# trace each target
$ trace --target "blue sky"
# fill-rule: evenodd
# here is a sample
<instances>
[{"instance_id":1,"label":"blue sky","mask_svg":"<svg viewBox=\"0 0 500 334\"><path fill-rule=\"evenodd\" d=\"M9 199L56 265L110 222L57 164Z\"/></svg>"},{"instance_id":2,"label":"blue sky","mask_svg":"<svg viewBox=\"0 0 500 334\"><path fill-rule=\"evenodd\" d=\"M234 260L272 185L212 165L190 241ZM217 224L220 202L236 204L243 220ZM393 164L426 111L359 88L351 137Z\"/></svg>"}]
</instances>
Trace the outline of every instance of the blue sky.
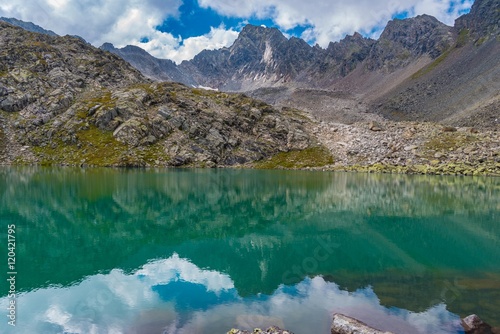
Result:
<instances>
[{"instance_id":1,"label":"blue sky","mask_svg":"<svg viewBox=\"0 0 500 334\"><path fill-rule=\"evenodd\" d=\"M105 42L109 42L120 48L129 44L141 47L157 57L171 59L177 62L191 58L204 49L215 49L231 45L244 25L249 24L277 27L287 36L301 37L309 43L326 47L330 41L337 41L344 37L357 31L367 37L378 38L389 19L411 17L421 14L432 15L451 26L457 17L469 11L474 0L339 0L335 1L313 0L114 0L0 0L0 16L13 17L38 24L61 35L69 34L81 36L94 45L99 46Z\"/></svg>"},{"instance_id":2,"label":"blue sky","mask_svg":"<svg viewBox=\"0 0 500 334\"><path fill-rule=\"evenodd\" d=\"M239 17L222 15L211 8L201 8L196 0L185 0L179 8L179 17L168 17L161 25L157 27L160 31L173 34L175 36L180 36L183 40L192 37L208 34L211 27L218 27L222 26L240 30L244 25L249 24L271 27L275 27L279 28L270 17L259 18L252 16L243 19ZM293 28L285 30L280 28L283 32L291 36L300 36L306 29L312 27L309 25L298 25Z\"/></svg>"}]
</instances>

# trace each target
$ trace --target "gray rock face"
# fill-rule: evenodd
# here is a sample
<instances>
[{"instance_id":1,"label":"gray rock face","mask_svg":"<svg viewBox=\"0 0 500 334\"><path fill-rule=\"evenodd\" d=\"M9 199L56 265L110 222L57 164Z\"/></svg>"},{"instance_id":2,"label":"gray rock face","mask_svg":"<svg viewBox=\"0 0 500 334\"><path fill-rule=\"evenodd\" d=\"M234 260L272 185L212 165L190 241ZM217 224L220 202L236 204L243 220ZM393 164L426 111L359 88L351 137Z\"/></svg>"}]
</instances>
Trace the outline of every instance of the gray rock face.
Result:
<instances>
[{"instance_id":1,"label":"gray rock face","mask_svg":"<svg viewBox=\"0 0 500 334\"><path fill-rule=\"evenodd\" d=\"M464 29L469 29L476 38L478 37L491 35L498 35L500 27L500 1L496 0L482 0L478 1L476 0L472 6L470 12L458 18L455 22L455 26L458 32Z\"/></svg>"},{"instance_id":2,"label":"gray rock face","mask_svg":"<svg viewBox=\"0 0 500 334\"><path fill-rule=\"evenodd\" d=\"M321 64L320 71L329 73L338 72L343 78L355 69L355 68L367 58L376 42L374 39L364 38L358 33L355 34L351 36L346 36L343 40L334 43L330 43L326 51L327 55Z\"/></svg>"},{"instance_id":3,"label":"gray rock face","mask_svg":"<svg viewBox=\"0 0 500 334\"><path fill-rule=\"evenodd\" d=\"M380 331L376 329L372 328L368 326L362 322L353 318L340 314L334 314L333 319L331 330L331 334L391 334L393 333Z\"/></svg>"},{"instance_id":4,"label":"gray rock face","mask_svg":"<svg viewBox=\"0 0 500 334\"><path fill-rule=\"evenodd\" d=\"M414 18L401 20L395 19L389 22L380 37L371 50L366 65L371 70L384 67L390 71L407 65L421 55L427 54L432 58L436 58L451 45L453 41L452 28L445 25L432 16L426 15L421 15Z\"/></svg>"},{"instance_id":5,"label":"gray rock face","mask_svg":"<svg viewBox=\"0 0 500 334\"><path fill-rule=\"evenodd\" d=\"M270 85L278 83L283 84L297 79L302 72L323 57L324 49L319 52L304 41L297 38L287 39L277 28L266 28L247 24L241 31L238 38L231 47L210 51L203 51L190 61L185 61L178 67L185 73L192 73L194 78L200 85L212 87L224 90L234 90L238 91L256 88L264 83Z\"/></svg>"}]
</instances>

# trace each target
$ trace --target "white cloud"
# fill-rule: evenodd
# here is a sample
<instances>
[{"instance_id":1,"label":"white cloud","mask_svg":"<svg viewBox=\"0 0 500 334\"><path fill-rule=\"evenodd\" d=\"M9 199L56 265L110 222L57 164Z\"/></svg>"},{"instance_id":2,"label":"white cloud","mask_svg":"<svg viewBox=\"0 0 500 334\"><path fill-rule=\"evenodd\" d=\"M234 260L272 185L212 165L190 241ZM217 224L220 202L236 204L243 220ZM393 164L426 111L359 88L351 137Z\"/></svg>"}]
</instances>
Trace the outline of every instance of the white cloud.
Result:
<instances>
[{"instance_id":1,"label":"white cloud","mask_svg":"<svg viewBox=\"0 0 500 334\"><path fill-rule=\"evenodd\" d=\"M217 28L212 27L209 33L201 36L191 37L184 40L180 38L175 38L171 35L157 31L150 36L147 36L149 41L145 43L136 42L128 43L141 47L153 55L159 58L165 58L170 59L179 64L183 60L191 59L200 52L205 49L210 50L217 49L231 45L238 36L238 32L232 29L226 29L222 26Z\"/></svg>"},{"instance_id":2,"label":"white cloud","mask_svg":"<svg viewBox=\"0 0 500 334\"><path fill-rule=\"evenodd\" d=\"M68 34L81 36L95 46L99 46L108 41L118 47L129 45L135 45L141 47L156 57L170 59L178 63L183 60L190 59L204 49L214 49L231 45L237 37L238 32L232 29L226 29L222 26L217 28L211 28L210 32L202 36L188 38L184 40L169 33L163 32L156 29L167 17L178 16L178 9L183 0L149 0L145 1L137 0L88 0L84 1L68 0L45 0L41 1L29 0L13 0L5 4L0 4L0 16L13 17L26 21L30 21L43 27L62 35ZM147 43L139 42L144 38L148 39Z\"/></svg>"},{"instance_id":3,"label":"white cloud","mask_svg":"<svg viewBox=\"0 0 500 334\"><path fill-rule=\"evenodd\" d=\"M229 290L234 288L234 284L229 276L212 270L205 270L201 269L187 259L181 258L175 253L167 259L154 261L144 265L141 269L136 272L135 275L142 277L142 282L149 285L167 284L173 281L179 280L199 284L205 285L208 291L219 292L225 290Z\"/></svg>"},{"instance_id":4,"label":"white cloud","mask_svg":"<svg viewBox=\"0 0 500 334\"><path fill-rule=\"evenodd\" d=\"M325 281L322 277L307 278L293 287L280 286L271 295L240 297L229 275L212 270L201 269L191 262L175 254L169 258L148 263L135 273L129 274L114 268L110 273L93 275L76 284L66 287L52 286L18 294L16 303L23 312L19 312L16 329L23 333L67 332L76 333L109 333L142 332L159 323L166 333L197 333L201 327L205 332L224 333L234 324L245 329L279 324L296 332L308 332L327 333L330 327L331 315L338 312L352 316L380 329L409 334L428 333L444 334L460 329L460 318L447 310L445 304L429 305L429 309L421 312L412 312L394 307L388 308L382 304L372 288L368 287L351 292L341 289L337 284ZM182 304L198 298L201 305L215 295L222 296L225 291L225 298L213 303L209 302L203 307L190 309L187 313ZM159 286L165 288L174 283L184 283L184 289L177 290L181 295L162 295L157 292ZM195 285L204 285L206 290L195 295L188 292ZM3 296L0 300L0 309L7 309L9 298ZM0 324L0 332L9 332L7 321Z\"/></svg>"},{"instance_id":5,"label":"white cloud","mask_svg":"<svg viewBox=\"0 0 500 334\"><path fill-rule=\"evenodd\" d=\"M178 15L178 8L182 4L181 0L89 0L12 0L5 4L0 4L0 16L13 17L26 21L30 21L43 27L52 30L61 35L69 34L74 35L79 35L97 47L106 41L122 46L139 41L143 37L153 37L165 42L173 42L177 41L169 34L165 34L155 30L166 18Z\"/></svg>"},{"instance_id":6,"label":"white cloud","mask_svg":"<svg viewBox=\"0 0 500 334\"><path fill-rule=\"evenodd\" d=\"M468 0L464 2L455 0L395 0L388 2L384 0L358 0L330 2L319 0L312 0L305 2L301 0L256 0L240 4L230 0L199 0L200 6L213 9L221 14L246 18L255 17L259 18L266 17L271 17L276 24L282 29L290 29L300 25L311 25L310 29L306 30L302 37L308 40L313 40L322 46L327 46L329 42L339 40L347 34L351 34L356 31L369 32L375 29L375 36L377 36L385 25L396 13L407 12L411 15L428 14L434 16L444 23L452 25L455 18L459 16L459 11L470 8L473 1ZM449 7L454 9L449 11Z\"/></svg>"}]
</instances>

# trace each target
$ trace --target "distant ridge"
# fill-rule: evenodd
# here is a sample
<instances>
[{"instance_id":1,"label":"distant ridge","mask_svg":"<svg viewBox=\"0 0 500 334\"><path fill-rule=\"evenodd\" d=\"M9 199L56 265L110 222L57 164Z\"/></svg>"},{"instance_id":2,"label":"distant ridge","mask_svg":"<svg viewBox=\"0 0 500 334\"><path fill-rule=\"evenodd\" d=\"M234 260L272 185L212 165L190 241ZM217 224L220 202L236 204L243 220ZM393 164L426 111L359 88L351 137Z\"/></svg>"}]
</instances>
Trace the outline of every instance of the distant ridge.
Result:
<instances>
[{"instance_id":1,"label":"distant ridge","mask_svg":"<svg viewBox=\"0 0 500 334\"><path fill-rule=\"evenodd\" d=\"M12 18L0 17L0 21L3 21L22 28L28 31L45 34L51 36L58 36L56 33L50 30L47 30L31 22L27 22L14 18Z\"/></svg>"},{"instance_id":2,"label":"distant ridge","mask_svg":"<svg viewBox=\"0 0 500 334\"><path fill-rule=\"evenodd\" d=\"M166 59L159 59L154 57L139 47L130 45L119 49L114 47L114 45L110 43L105 43L99 48L112 53L124 59L137 69L144 75L147 77L157 81L169 81L180 82L189 85L197 85L190 77L185 75L175 64L173 61Z\"/></svg>"}]
</instances>

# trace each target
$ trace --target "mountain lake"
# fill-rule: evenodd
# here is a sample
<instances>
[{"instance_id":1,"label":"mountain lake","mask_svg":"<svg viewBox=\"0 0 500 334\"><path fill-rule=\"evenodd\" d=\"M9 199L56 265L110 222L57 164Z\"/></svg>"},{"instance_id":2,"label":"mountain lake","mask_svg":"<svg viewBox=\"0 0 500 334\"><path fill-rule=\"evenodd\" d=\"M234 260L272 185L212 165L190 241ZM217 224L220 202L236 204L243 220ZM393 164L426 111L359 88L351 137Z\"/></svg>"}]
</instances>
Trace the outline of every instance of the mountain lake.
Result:
<instances>
[{"instance_id":1,"label":"mountain lake","mask_svg":"<svg viewBox=\"0 0 500 334\"><path fill-rule=\"evenodd\" d=\"M35 167L0 167L0 222L3 265L0 295L0 333L225 333L232 328L249 329L276 325L296 333L329 333L333 313L344 313L379 329L400 333L462 333L460 318L474 313L493 326L500 326L500 178L369 174L330 172L226 169L138 169Z\"/></svg>"}]
</instances>

